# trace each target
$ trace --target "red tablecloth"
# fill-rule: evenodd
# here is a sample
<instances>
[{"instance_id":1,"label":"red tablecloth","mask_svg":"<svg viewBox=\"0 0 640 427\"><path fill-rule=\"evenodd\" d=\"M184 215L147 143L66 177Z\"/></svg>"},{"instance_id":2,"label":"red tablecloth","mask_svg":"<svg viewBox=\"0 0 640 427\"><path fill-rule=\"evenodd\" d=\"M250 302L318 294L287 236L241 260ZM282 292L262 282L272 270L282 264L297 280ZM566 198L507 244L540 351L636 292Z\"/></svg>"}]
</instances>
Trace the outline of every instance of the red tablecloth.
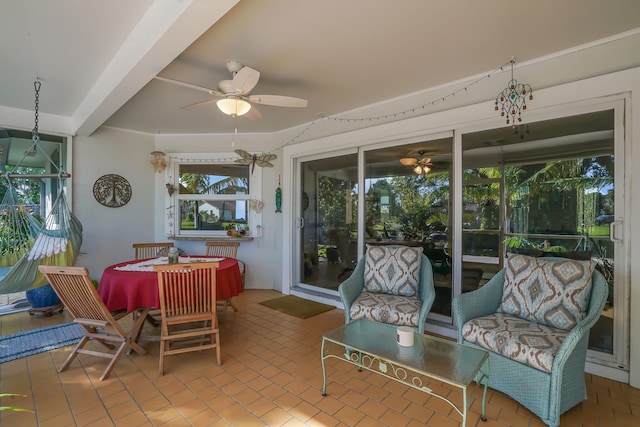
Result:
<instances>
[{"instance_id":1,"label":"red tablecloth","mask_svg":"<svg viewBox=\"0 0 640 427\"><path fill-rule=\"evenodd\" d=\"M159 302L157 276L157 272L115 270L119 267L134 263L138 263L143 260L134 260L113 265L106 268L103 273L98 288L98 293L110 311L125 309L132 311L142 308L159 308ZM243 290L243 285L237 260L229 258L223 258L216 272L217 299L222 300L231 298L240 294ZM202 255L197 258L204 258Z\"/></svg>"}]
</instances>

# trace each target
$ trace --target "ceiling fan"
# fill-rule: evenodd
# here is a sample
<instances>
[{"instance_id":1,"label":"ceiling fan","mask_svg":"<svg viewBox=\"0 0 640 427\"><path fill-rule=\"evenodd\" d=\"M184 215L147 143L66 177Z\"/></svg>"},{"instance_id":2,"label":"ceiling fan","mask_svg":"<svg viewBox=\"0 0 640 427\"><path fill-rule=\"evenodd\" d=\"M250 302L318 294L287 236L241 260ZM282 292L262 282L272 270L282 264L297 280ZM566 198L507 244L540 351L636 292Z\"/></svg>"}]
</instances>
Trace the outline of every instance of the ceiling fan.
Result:
<instances>
[{"instance_id":1,"label":"ceiling fan","mask_svg":"<svg viewBox=\"0 0 640 427\"><path fill-rule=\"evenodd\" d=\"M430 172L433 167L433 165L430 158L425 156L426 151L422 150L417 151L418 157L408 157L400 159L400 163L405 166L412 168L416 174L426 174Z\"/></svg>"},{"instance_id":2,"label":"ceiling fan","mask_svg":"<svg viewBox=\"0 0 640 427\"><path fill-rule=\"evenodd\" d=\"M258 104L283 107L306 107L308 102L304 99L278 95L250 95L251 90L257 85L260 75L258 71L233 60L227 62L226 66L233 76L231 80L222 80L217 85L217 90L190 83L159 76L153 77L162 81L206 92L215 97L213 99L181 107L188 109L210 104L215 102L220 110L224 113L235 117L247 114L252 108L252 104ZM254 109L253 115L259 117L258 109Z\"/></svg>"}]
</instances>

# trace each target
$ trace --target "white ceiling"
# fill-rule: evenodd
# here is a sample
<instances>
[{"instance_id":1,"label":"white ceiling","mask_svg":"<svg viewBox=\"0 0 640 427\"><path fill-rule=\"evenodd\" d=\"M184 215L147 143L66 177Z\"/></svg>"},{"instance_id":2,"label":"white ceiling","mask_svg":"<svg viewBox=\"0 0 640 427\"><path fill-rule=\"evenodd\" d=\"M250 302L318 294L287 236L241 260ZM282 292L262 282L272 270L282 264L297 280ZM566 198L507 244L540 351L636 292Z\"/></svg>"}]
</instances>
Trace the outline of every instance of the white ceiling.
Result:
<instances>
[{"instance_id":1,"label":"white ceiling","mask_svg":"<svg viewBox=\"0 0 640 427\"><path fill-rule=\"evenodd\" d=\"M40 78L40 128L52 132L88 135L103 125L149 133L229 133L237 124L238 132L275 132L310 123L321 116L332 116L369 106L371 112L384 100L404 98L457 81L470 81L505 64L514 56L518 64L533 63L562 52L580 52L579 47L601 45L602 49L591 49L598 56L585 67L568 53L562 69L550 76L527 75L534 89L560 83L569 76L582 78L640 65L640 1L632 0L443 1L439 0L216 0L1 0L0 9L4 24L0 27L0 126L32 129L34 117L34 79ZM232 58L261 72L261 78L252 93L284 95L309 99L308 108L258 107L263 116L259 121L222 115L214 103L198 109L180 109L186 105L209 99L206 93L152 79L156 74L215 89L217 82L231 77L224 64Z\"/></svg>"}]
</instances>

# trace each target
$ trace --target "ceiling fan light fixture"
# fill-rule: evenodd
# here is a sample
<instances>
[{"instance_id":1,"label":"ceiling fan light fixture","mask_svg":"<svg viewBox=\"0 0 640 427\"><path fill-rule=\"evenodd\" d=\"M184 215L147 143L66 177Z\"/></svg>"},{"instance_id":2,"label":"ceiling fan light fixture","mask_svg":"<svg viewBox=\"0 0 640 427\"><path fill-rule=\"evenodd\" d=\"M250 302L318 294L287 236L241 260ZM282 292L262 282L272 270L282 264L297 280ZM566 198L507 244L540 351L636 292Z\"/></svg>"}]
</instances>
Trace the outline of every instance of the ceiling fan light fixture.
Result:
<instances>
[{"instance_id":1,"label":"ceiling fan light fixture","mask_svg":"<svg viewBox=\"0 0 640 427\"><path fill-rule=\"evenodd\" d=\"M243 100L233 97L228 98L224 98L217 101L216 103L219 109L224 113L228 115L235 116L241 116L249 112L251 105L247 102Z\"/></svg>"},{"instance_id":2,"label":"ceiling fan light fixture","mask_svg":"<svg viewBox=\"0 0 640 427\"><path fill-rule=\"evenodd\" d=\"M419 150L417 158L411 157L400 158L399 160L402 165L408 167L412 169L414 173L419 174L425 174L429 173L432 169L431 158L423 156L427 153L423 150Z\"/></svg>"},{"instance_id":3,"label":"ceiling fan light fixture","mask_svg":"<svg viewBox=\"0 0 640 427\"><path fill-rule=\"evenodd\" d=\"M413 171L417 174L426 174L430 172L431 170L431 168L429 166L420 164L418 164L414 167Z\"/></svg>"},{"instance_id":4,"label":"ceiling fan light fixture","mask_svg":"<svg viewBox=\"0 0 640 427\"><path fill-rule=\"evenodd\" d=\"M415 158L401 158L400 161L401 164L405 166L411 166L416 164L417 163L417 159Z\"/></svg>"}]
</instances>

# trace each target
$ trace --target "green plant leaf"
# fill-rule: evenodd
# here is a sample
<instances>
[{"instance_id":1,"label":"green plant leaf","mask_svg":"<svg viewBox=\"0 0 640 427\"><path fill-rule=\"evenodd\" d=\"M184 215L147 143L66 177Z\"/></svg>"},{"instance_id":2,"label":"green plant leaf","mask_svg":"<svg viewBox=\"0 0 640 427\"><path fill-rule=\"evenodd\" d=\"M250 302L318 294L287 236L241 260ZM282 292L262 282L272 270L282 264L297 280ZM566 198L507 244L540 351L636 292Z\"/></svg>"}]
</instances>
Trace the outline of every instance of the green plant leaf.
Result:
<instances>
[{"instance_id":1,"label":"green plant leaf","mask_svg":"<svg viewBox=\"0 0 640 427\"><path fill-rule=\"evenodd\" d=\"M14 407L6 406L0 406L0 411L4 411L5 410L9 411L28 412L34 412L32 411L27 409ZM9 397L26 397L26 395L16 394L6 393L4 394L0 394L0 398Z\"/></svg>"}]
</instances>

